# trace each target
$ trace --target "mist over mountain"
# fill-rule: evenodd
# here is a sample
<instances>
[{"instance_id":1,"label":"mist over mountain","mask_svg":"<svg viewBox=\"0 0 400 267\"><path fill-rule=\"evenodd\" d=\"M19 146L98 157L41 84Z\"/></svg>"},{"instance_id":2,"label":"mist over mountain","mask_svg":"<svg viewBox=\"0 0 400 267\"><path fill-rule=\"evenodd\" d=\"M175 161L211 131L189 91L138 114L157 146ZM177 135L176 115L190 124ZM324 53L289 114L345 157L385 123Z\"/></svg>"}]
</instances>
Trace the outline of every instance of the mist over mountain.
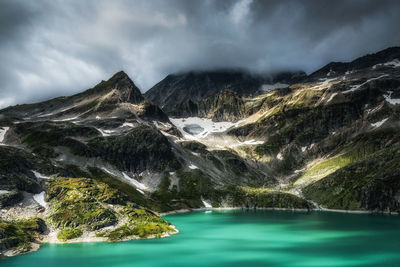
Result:
<instances>
[{"instance_id":1,"label":"mist over mountain","mask_svg":"<svg viewBox=\"0 0 400 267\"><path fill-rule=\"evenodd\" d=\"M75 94L122 69L133 79L141 91L145 92L169 74L197 70L214 70L224 68L242 68L257 74L266 74L274 72L302 70L309 74L330 61L347 61L400 43L398 32L400 3L394 0L341 1L298 1L294 0L274 1L243 0L207 1L156 0L114 1L93 0L64 2L45 0L34 1L12 0L3 0L0 4L0 60L5 63L0 68L0 107L4 108L9 105L38 102L57 96Z\"/></svg>"}]
</instances>

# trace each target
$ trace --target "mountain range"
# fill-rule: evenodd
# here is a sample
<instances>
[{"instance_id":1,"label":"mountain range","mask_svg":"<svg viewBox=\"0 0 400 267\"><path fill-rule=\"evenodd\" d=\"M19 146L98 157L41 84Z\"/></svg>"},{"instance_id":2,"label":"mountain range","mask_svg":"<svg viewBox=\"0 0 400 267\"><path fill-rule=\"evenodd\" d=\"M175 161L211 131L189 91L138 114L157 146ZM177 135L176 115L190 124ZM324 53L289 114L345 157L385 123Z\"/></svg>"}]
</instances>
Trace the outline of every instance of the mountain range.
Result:
<instances>
[{"instance_id":1,"label":"mountain range","mask_svg":"<svg viewBox=\"0 0 400 267\"><path fill-rule=\"evenodd\" d=\"M160 213L189 209L218 207L320 209L394 213L400 210L400 47L393 47L346 63L333 62L308 75L301 71L275 73L268 75L253 74L243 70L194 71L169 75L143 95L123 70L92 88L73 96L61 97L38 103L12 106L0 111L0 251L13 254L33 250L38 243L76 241L85 239L117 241L141 237L160 237L178 232L175 227L159 217Z\"/></svg>"}]
</instances>

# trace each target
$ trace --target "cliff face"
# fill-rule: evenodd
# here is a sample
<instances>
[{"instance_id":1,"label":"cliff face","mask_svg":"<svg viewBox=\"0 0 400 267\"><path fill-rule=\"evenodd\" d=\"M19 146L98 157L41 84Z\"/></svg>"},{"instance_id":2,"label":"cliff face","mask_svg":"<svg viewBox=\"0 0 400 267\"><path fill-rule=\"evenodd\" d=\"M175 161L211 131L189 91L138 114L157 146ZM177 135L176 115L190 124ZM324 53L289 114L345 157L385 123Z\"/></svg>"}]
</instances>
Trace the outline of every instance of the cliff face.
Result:
<instances>
[{"instance_id":1,"label":"cliff face","mask_svg":"<svg viewBox=\"0 0 400 267\"><path fill-rule=\"evenodd\" d=\"M291 72L279 73L271 75L258 75L239 70L218 70L216 71L205 71L191 72L169 75L145 93L145 97L162 108L167 114L175 116L192 116L203 115L199 107L204 99L211 97L227 90L234 92L242 96L258 94L275 87L270 85L279 85L284 87L306 77L304 72Z\"/></svg>"}]
</instances>

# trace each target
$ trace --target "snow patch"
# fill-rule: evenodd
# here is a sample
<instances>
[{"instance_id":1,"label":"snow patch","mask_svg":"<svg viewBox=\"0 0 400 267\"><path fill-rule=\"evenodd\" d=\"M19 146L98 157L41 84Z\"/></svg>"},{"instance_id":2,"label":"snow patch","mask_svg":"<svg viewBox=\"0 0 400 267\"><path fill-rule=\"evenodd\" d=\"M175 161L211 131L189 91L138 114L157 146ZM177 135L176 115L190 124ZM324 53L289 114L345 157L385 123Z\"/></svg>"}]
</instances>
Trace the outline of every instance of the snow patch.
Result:
<instances>
[{"instance_id":1,"label":"snow patch","mask_svg":"<svg viewBox=\"0 0 400 267\"><path fill-rule=\"evenodd\" d=\"M101 169L105 171L107 173L111 175L115 176L115 174L109 170L104 167L101 167Z\"/></svg>"},{"instance_id":2,"label":"snow patch","mask_svg":"<svg viewBox=\"0 0 400 267\"><path fill-rule=\"evenodd\" d=\"M303 169L299 169L294 171L295 174L302 172L306 169L304 167Z\"/></svg>"},{"instance_id":3,"label":"snow patch","mask_svg":"<svg viewBox=\"0 0 400 267\"><path fill-rule=\"evenodd\" d=\"M349 70L345 72L345 75L348 75L353 73L353 71L349 71Z\"/></svg>"},{"instance_id":4,"label":"snow patch","mask_svg":"<svg viewBox=\"0 0 400 267\"><path fill-rule=\"evenodd\" d=\"M123 178L133 185L135 186L136 190L143 194L145 194L141 189L145 190L146 188L147 190L147 186L139 182L135 179L127 175L126 173L122 172L123 176ZM105 171L107 173L113 176L118 176L111 171L105 168L106 167L101 167L101 169Z\"/></svg>"},{"instance_id":5,"label":"snow patch","mask_svg":"<svg viewBox=\"0 0 400 267\"><path fill-rule=\"evenodd\" d=\"M303 147L301 147L301 151L304 152L306 151L307 147L305 146Z\"/></svg>"},{"instance_id":6,"label":"snow patch","mask_svg":"<svg viewBox=\"0 0 400 267\"><path fill-rule=\"evenodd\" d=\"M277 159L282 160L283 160L283 157L281 153L278 153L277 155Z\"/></svg>"},{"instance_id":7,"label":"snow patch","mask_svg":"<svg viewBox=\"0 0 400 267\"><path fill-rule=\"evenodd\" d=\"M4 190L0 190L0 195L9 193L12 191Z\"/></svg>"},{"instance_id":8,"label":"snow patch","mask_svg":"<svg viewBox=\"0 0 400 267\"><path fill-rule=\"evenodd\" d=\"M386 66L395 68L400 67L400 61L399 59L395 59L393 60L385 63L379 64L377 64L372 67L372 69L376 69L377 67Z\"/></svg>"},{"instance_id":9,"label":"snow patch","mask_svg":"<svg viewBox=\"0 0 400 267\"><path fill-rule=\"evenodd\" d=\"M5 135L9 129L9 127L0 127L0 142L1 144L4 140Z\"/></svg>"},{"instance_id":10,"label":"snow patch","mask_svg":"<svg viewBox=\"0 0 400 267\"><path fill-rule=\"evenodd\" d=\"M113 133L115 132L112 130L103 130L99 128L94 127L96 128L95 129L99 131L104 137L109 136Z\"/></svg>"},{"instance_id":11,"label":"snow patch","mask_svg":"<svg viewBox=\"0 0 400 267\"><path fill-rule=\"evenodd\" d=\"M212 208L212 205L204 200L202 199L203 204L205 207L206 208Z\"/></svg>"},{"instance_id":12,"label":"snow patch","mask_svg":"<svg viewBox=\"0 0 400 267\"><path fill-rule=\"evenodd\" d=\"M44 195L45 193L43 190L41 193L33 195L33 199L40 205L43 207L46 207L46 203Z\"/></svg>"},{"instance_id":13,"label":"snow patch","mask_svg":"<svg viewBox=\"0 0 400 267\"><path fill-rule=\"evenodd\" d=\"M328 104L337 94L338 93L333 93L330 97L327 102Z\"/></svg>"},{"instance_id":14,"label":"snow patch","mask_svg":"<svg viewBox=\"0 0 400 267\"><path fill-rule=\"evenodd\" d=\"M399 59L395 59L393 60L385 63L382 65L394 67L395 68L400 67L400 61Z\"/></svg>"},{"instance_id":15,"label":"snow patch","mask_svg":"<svg viewBox=\"0 0 400 267\"><path fill-rule=\"evenodd\" d=\"M383 125L383 123L384 123L389 119L387 118L384 119L375 123L371 123L372 126L377 128Z\"/></svg>"},{"instance_id":16,"label":"snow patch","mask_svg":"<svg viewBox=\"0 0 400 267\"><path fill-rule=\"evenodd\" d=\"M54 115L54 113L48 113L46 114L40 115L37 117L46 117Z\"/></svg>"},{"instance_id":17,"label":"snow patch","mask_svg":"<svg viewBox=\"0 0 400 267\"><path fill-rule=\"evenodd\" d=\"M252 140L244 141L245 142L240 142L240 145L255 145L264 144L264 141L257 141L253 139Z\"/></svg>"},{"instance_id":18,"label":"snow patch","mask_svg":"<svg viewBox=\"0 0 400 267\"><path fill-rule=\"evenodd\" d=\"M328 78L330 79L326 78L324 79L323 80L322 84L325 85L326 85L331 82L337 79L335 78Z\"/></svg>"},{"instance_id":19,"label":"snow patch","mask_svg":"<svg viewBox=\"0 0 400 267\"><path fill-rule=\"evenodd\" d=\"M385 75L378 76L380 77L372 78L363 83L358 85L354 85L348 90L342 92L343 94L347 94L347 93L356 91L357 90L362 86L372 81L380 79L384 77L389 76L388 74L383 74Z\"/></svg>"},{"instance_id":20,"label":"snow patch","mask_svg":"<svg viewBox=\"0 0 400 267\"><path fill-rule=\"evenodd\" d=\"M395 105L400 104L400 99L392 99L391 96L393 92L394 91L388 91L389 94L388 95L384 95L385 100L389 103L393 105Z\"/></svg>"},{"instance_id":21,"label":"snow patch","mask_svg":"<svg viewBox=\"0 0 400 267\"><path fill-rule=\"evenodd\" d=\"M140 192L140 193L144 195L145 194L144 191L143 191L140 189L136 188L136 190Z\"/></svg>"},{"instance_id":22,"label":"snow patch","mask_svg":"<svg viewBox=\"0 0 400 267\"><path fill-rule=\"evenodd\" d=\"M285 88L289 86L289 84L280 83L277 83L273 84L263 84L261 87L261 91L266 92L279 88Z\"/></svg>"},{"instance_id":23,"label":"snow patch","mask_svg":"<svg viewBox=\"0 0 400 267\"><path fill-rule=\"evenodd\" d=\"M223 132L234 126L236 126L238 122L237 123L227 122L214 122L210 119L206 118L192 117L186 118L170 118L170 120L182 133L185 138L193 140L201 139L207 137L209 134L214 133ZM195 127L194 131L190 131L190 128L192 128ZM189 132L184 130L185 126Z\"/></svg>"},{"instance_id":24,"label":"snow patch","mask_svg":"<svg viewBox=\"0 0 400 267\"><path fill-rule=\"evenodd\" d=\"M76 119L79 118L80 115L77 116L63 119L54 120L52 121L58 122L67 121L71 121Z\"/></svg>"},{"instance_id":25,"label":"snow patch","mask_svg":"<svg viewBox=\"0 0 400 267\"><path fill-rule=\"evenodd\" d=\"M46 176L36 171L32 170L31 171L35 176L35 177L39 179L39 178L44 179L50 179L53 177L47 176Z\"/></svg>"},{"instance_id":26,"label":"snow patch","mask_svg":"<svg viewBox=\"0 0 400 267\"><path fill-rule=\"evenodd\" d=\"M137 189L144 190L148 189L148 187L142 183L141 183L135 179L129 176L124 172L122 172L124 178L126 179L134 185ZM143 193L145 192L141 191L139 192Z\"/></svg>"},{"instance_id":27,"label":"snow patch","mask_svg":"<svg viewBox=\"0 0 400 267\"><path fill-rule=\"evenodd\" d=\"M129 127L134 128L135 127L133 123L130 123L126 122L122 124L123 125L119 127Z\"/></svg>"},{"instance_id":28,"label":"snow patch","mask_svg":"<svg viewBox=\"0 0 400 267\"><path fill-rule=\"evenodd\" d=\"M198 169L198 167L192 164L188 166L190 169Z\"/></svg>"}]
</instances>

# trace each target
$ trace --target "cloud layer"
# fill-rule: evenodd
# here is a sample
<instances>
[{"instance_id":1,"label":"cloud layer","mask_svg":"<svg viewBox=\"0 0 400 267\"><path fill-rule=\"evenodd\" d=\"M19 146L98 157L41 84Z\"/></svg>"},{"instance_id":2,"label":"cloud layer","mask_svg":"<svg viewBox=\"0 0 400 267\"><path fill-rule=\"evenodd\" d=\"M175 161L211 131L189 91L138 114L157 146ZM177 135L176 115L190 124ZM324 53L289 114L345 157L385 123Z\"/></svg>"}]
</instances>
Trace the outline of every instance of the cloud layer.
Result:
<instances>
[{"instance_id":1,"label":"cloud layer","mask_svg":"<svg viewBox=\"0 0 400 267\"><path fill-rule=\"evenodd\" d=\"M341 0L337 1L319 0L272 0L268 1L240 0L236 1L212 0L199 1L191 0L122 0L118 1L96 0L39 0L35 1L15 0L0 0L0 106L38 101L56 96L76 93L92 86L122 69L127 72L143 92L170 73L188 70L239 67L258 72L299 69L310 72L331 61L344 61L391 46L400 45L398 30L400 23L400 0Z\"/></svg>"}]
</instances>

